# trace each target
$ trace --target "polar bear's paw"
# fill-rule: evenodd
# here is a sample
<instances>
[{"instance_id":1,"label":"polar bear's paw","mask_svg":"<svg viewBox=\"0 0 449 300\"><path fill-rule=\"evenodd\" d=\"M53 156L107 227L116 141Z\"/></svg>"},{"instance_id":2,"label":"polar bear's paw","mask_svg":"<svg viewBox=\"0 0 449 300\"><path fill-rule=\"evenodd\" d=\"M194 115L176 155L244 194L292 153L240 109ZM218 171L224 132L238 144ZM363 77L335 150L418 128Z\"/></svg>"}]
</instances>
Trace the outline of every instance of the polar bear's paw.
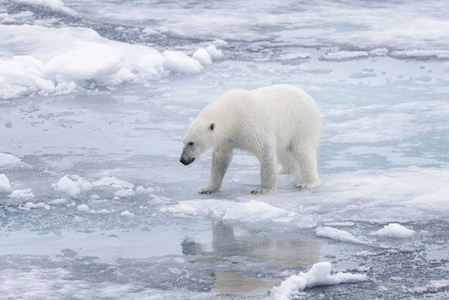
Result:
<instances>
[{"instance_id":1,"label":"polar bear's paw","mask_svg":"<svg viewBox=\"0 0 449 300\"><path fill-rule=\"evenodd\" d=\"M294 185L294 189L295 188L302 190L312 190L318 188L321 184L322 183L318 180L314 181L307 181L301 182L299 183Z\"/></svg>"},{"instance_id":2,"label":"polar bear's paw","mask_svg":"<svg viewBox=\"0 0 449 300\"><path fill-rule=\"evenodd\" d=\"M264 188L265 187L260 187L251 191L250 194L255 195L265 195L272 194L276 193L276 189Z\"/></svg>"},{"instance_id":3,"label":"polar bear's paw","mask_svg":"<svg viewBox=\"0 0 449 300\"><path fill-rule=\"evenodd\" d=\"M200 194L215 194L220 192L220 189L214 188L210 188L206 186L206 187L199 189L197 193Z\"/></svg>"}]
</instances>

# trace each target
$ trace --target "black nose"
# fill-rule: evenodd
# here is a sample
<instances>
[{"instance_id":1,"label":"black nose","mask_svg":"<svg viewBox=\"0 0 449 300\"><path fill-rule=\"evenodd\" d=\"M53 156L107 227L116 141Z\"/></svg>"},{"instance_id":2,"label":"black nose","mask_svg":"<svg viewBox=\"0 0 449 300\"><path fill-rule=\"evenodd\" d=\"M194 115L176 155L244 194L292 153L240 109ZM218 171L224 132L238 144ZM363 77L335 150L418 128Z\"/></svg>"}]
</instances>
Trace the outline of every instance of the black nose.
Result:
<instances>
[{"instance_id":1,"label":"black nose","mask_svg":"<svg viewBox=\"0 0 449 300\"><path fill-rule=\"evenodd\" d=\"M182 156L180 159L180 161L182 164L187 165L191 164L195 159L195 158L184 159Z\"/></svg>"}]
</instances>

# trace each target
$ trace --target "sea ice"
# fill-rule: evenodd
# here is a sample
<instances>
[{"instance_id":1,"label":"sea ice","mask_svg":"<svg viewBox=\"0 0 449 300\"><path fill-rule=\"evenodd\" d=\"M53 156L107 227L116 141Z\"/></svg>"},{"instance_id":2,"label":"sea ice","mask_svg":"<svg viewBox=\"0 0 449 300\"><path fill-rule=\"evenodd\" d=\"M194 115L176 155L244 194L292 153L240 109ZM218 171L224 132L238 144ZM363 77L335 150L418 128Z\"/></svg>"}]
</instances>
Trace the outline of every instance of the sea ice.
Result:
<instances>
[{"instance_id":1,"label":"sea ice","mask_svg":"<svg viewBox=\"0 0 449 300\"><path fill-rule=\"evenodd\" d=\"M92 186L92 184L88 181L81 177L77 175L67 175L63 177L56 183L53 183L52 186L55 190L59 191L64 192L73 197L78 195L82 192L91 190Z\"/></svg>"},{"instance_id":2,"label":"sea ice","mask_svg":"<svg viewBox=\"0 0 449 300\"><path fill-rule=\"evenodd\" d=\"M10 190L11 188L10 182L9 180L5 174L0 174L0 192L6 192Z\"/></svg>"},{"instance_id":3,"label":"sea ice","mask_svg":"<svg viewBox=\"0 0 449 300\"><path fill-rule=\"evenodd\" d=\"M192 57L203 65L208 65L212 64L212 58L208 51L206 49L202 48L200 48L194 53Z\"/></svg>"},{"instance_id":4,"label":"sea ice","mask_svg":"<svg viewBox=\"0 0 449 300\"><path fill-rule=\"evenodd\" d=\"M134 217L134 214L130 212L127 210L122 212L121 213L120 215L124 217Z\"/></svg>"},{"instance_id":5,"label":"sea ice","mask_svg":"<svg viewBox=\"0 0 449 300\"><path fill-rule=\"evenodd\" d=\"M322 59L326 60L330 60L339 61L350 59L365 58L369 56L369 53L365 51L340 51L336 52L332 52L326 53L323 57L322 55Z\"/></svg>"},{"instance_id":6,"label":"sea ice","mask_svg":"<svg viewBox=\"0 0 449 300\"><path fill-rule=\"evenodd\" d=\"M384 237L403 239L404 238L408 238L412 237L415 233L415 231L407 228L397 223L390 223L383 228L377 231L372 233L372 235Z\"/></svg>"},{"instance_id":7,"label":"sea ice","mask_svg":"<svg viewBox=\"0 0 449 300\"><path fill-rule=\"evenodd\" d=\"M160 79L171 72L178 73L197 74L204 70L203 64L211 64L213 59L224 59L223 53L212 44L205 49L201 47L193 58L180 51L164 51L163 54L152 47L119 42L103 38L93 29L78 27L49 28L37 25L0 25L0 39L2 48L8 50L12 47L22 55L6 52L0 54L0 98L7 99L41 93L47 94L72 92L78 87L93 88L98 85L112 87L125 82L143 82ZM27 46L20 48L21 43ZM210 63L207 57L211 57Z\"/></svg>"},{"instance_id":8,"label":"sea ice","mask_svg":"<svg viewBox=\"0 0 449 300\"><path fill-rule=\"evenodd\" d=\"M193 74L200 73L204 68L200 62L186 55L185 53L177 51L163 51L164 58L163 65L165 69L172 71L176 73L188 73Z\"/></svg>"},{"instance_id":9,"label":"sea ice","mask_svg":"<svg viewBox=\"0 0 449 300\"><path fill-rule=\"evenodd\" d=\"M65 6L65 5L62 1L58 0L14 0L17 2L23 3L31 5L46 7L55 11L67 14L74 16L78 14L73 10Z\"/></svg>"},{"instance_id":10,"label":"sea ice","mask_svg":"<svg viewBox=\"0 0 449 300\"><path fill-rule=\"evenodd\" d=\"M55 57L45 64L43 70L48 77L46 78L55 78L61 76L70 80L83 80L96 79L100 81L107 76L115 75L121 68L124 59L121 51L117 48L97 43L81 42L74 46L76 50L64 53Z\"/></svg>"},{"instance_id":11,"label":"sea ice","mask_svg":"<svg viewBox=\"0 0 449 300\"><path fill-rule=\"evenodd\" d=\"M17 200L30 200L34 198L35 196L32 192L32 190L30 189L25 189L23 190L15 190L8 196L10 199Z\"/></svg>"},{"instance_id":12,"label":"sea ice","mask_svg":"<svg viewBox=\"0 0 449 300\"><path fill-rule=\"evenodd\" d=\"M221 50L218 50L215 45L209 45L206 49L210 56L214 59L221 59L225 58L225 57Z\"/></svg>"},{"instance_id":13,"label":"sea ice","mask_svg":"<svg viewBox=\"0 0 449 300\"><path fill-rule=\"evenodd\" d=\"M304 1L233 1L231 6L214 1L134 1L18 0L0 4L0 98L13 100L0 100L0 134L2 141L0 171L10 183L0 176L3 200L0 204L1 239L0 272L0 292L5 298L107 298L228 299L230 291L216 292L226 272L236 293L250 292L239 299L264 299L268 291L280 298L300 298L308 286L348 282L371 269L376 275L374 282L309 290L305 298L344 297L359 299L420 297L417 293L444 299L447 292L447 235L449 212L448 192L448 76L449 7L445 0L413 1L345 1L320 0ZM279 176L279 193L264 198L243 195L248 186L261 183L257 158L237 152L225 179L227 188L220 195L196 196L197 185L209 175L210 159L202 160L186 170L178 162L186 120L209 101L231 87L250 89L277 83L290 83L301 87L315 97L326 121L319 151L319 170L323 185L315 191L291 190L293 177ZM414 238L404 249L388 251L369 242L387 238L389 232L395 239L405 234ZM292 271L315 263L321 257L331 257L334 268L355 274L331 275L329 263L312 267L311 271L292 276ZM183 254L184 240L199 252L193 257ZM229 229L217 235L216 221L225 219ZM57 255L69 247L77 252L76 259ZM421 230L414 233L391 225L399 223ZM75 17L63 12L62 6L77 12ZM276 288L272 288L282 275L285 281ZM251 281L238 281L240 273ZM232 251L220 249L220 242Z\"/></svg>"},{"instance_id":14,"label":"sea ice","mask_svg":"<svg viewBox=\"0 0 449 300\"><path fill-rule=\"evenodd\" d=\"M287 210L272 206L269 204L261 201L251 200L247 202L233 202L222 200L192 200L190 201L183 201L175 205L162 207L161 211L183 216L207 216L211 215L226 220L231 220L244 222L259 221L271 221L282 222L287 221L295 216L295 213Z\"/></svg>"},{"instance_id":15,"label":"sea ice","mask_svg":"<svg viewBox=\"0 0 449 300\"><path fill-rule=\"evenodd\" d=\"M63 198L58 198L56 199L55 199L49 202L49 204L54 205L64 205L68 203L67 199Z\"/></svg>"},{"instance_id":16,"label":"sea ice","mask_svg":"<svg viewBox=\"0 0 449 300\"><path fill-rule=\"evenodd\" d=\"M307 288L325 285L334 285L344 283L352 283L366 281L368 276L362 274L340 273L331 275L331 262L323 262L314 264L310 270L306 273L301 272L299 275L292 275L280 284L279 286L272 288L271 293L272 298L278 300L283 300L296 299L299 295L300 292Z\"/></svg>"},{"instance_id":17,"label":"sea ice","mask_svg":"<svg viewBox=\"0 0 449 300\"><path fill-rule=\"evenodd\" d=\"M331 239L344 242L348 242L361 244L365 244L366 242L356 237L351 233L346 231L330 227L317 227L315 231L317 236L320 237L330 238Z\"/></svg>"},{"instance_id":18,"label":"sea ice","mask_svg":"<svg viewBox=\"0 0 449 300\"><path fill-rule=\"evenodd\" d=\"M18 158L10 154L4 153L0 153L0 168L4 169L9 168L17 167L17 166L21 165L21 160Z\"/></svg>"},{"instance_id":19,"label":"sea ice","mask_svg":"<svg viewBox=\"0 0 449 300\"><path fill-rule=\"evenodd\" d=\"M27 210L32 209L36 209L43 208L47 210L49 210L51 207L48 205L42 202L36 203L31 202L27 202L25 205L25 209Z\"/></svg>"},{"instance_id":20,"label":"sea ice","mask_svg":"<svg viewBox=\"0 0 449 300\"><path fill-rule=\"evenodd\" d=\"M89 209L88 205L84 204L80 204L82 205L78 205L77 208L78 211L86 212L90 210Z\"/></svg>"},{"instance_id":21,"label":"sea ice","mask_svg":"<svg viewBox=\"0 0 449 300\"><path fill-rule=\"evenodd\" d=\"M118 199L122 197L127 197L135 195L135 193L133 189L125 188L119 190L114 193L114 199Z\"/></svg>"},{"instance_id":22,"label":"sea ice","mask_svg":"<svg viewBox=\"0 0 449 300\"><path fill-rule=\"evenodd\" d=\"M431 280L426 286L420 287L416 287L410 288L410 291L414 293L419 293L434 292L440 289L443 289L449 287L449 280L445 279L441 279L439 280Z\"/></svg>"},{"instance_id":23,"label":"sea ice","mask_svg":"<svg viewBox=\"0 0 449 300\"><path fill-rule=\"evenodd\" d=\"M114 188L123 189L121 188L130 189L135 188L133 184L124 180L117 179L116 177L110 176L105 176L93 182L92 181L92 186L111 186Z\"/></svg>"}]
</instances>

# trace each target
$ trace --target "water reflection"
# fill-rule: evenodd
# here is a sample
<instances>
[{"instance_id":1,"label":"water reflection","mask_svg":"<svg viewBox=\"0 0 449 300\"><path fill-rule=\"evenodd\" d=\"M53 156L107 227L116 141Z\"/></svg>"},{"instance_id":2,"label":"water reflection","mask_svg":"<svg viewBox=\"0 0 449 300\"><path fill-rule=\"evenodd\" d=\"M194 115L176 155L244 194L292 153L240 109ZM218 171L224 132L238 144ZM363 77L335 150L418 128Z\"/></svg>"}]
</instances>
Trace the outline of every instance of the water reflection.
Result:
<instances>
[{"instance_id":1,"label":"water reflection","mask_svg":"<svg viewBox=\"0 0 449 300\"><path fill-rule=\"evenodd\" d=\"M225 261L232 257L236 257L263 260L260 264L260 270L253 270L251 275L238 270L221 271L213 270L206 273L215 279L211 290L221 294L248 295L269 289L277 284L281 280L273 277L281 268L307 267L317 262L320 255L321 243L317 240L310 239L301 234L270 232L257 233L245 232L236 236L233 224L229 222L219 221L212 224L212 240L210 245L199 243L190 238L185 238L182 244L182 251L184 255L201 255L202 259L206 259L214 263ZM245 264L240 261L235 264ZM204 249L211 249L210 252Z\"/></svg>"}]
</instances>

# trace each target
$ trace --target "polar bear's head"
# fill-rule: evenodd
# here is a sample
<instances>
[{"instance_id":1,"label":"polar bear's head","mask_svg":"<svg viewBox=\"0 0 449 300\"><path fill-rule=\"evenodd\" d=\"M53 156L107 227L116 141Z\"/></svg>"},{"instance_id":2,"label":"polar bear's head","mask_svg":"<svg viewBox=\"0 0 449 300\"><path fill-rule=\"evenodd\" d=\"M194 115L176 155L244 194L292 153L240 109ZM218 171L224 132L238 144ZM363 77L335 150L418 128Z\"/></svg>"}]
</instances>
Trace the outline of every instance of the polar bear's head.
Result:
<instances>
[{"instance_id":1,"label":"polar bear's head","mask_svg":"<svg viewBox=\"0 0 449 300\"><path fill-rule=\"evenodd\" d=\"M183 151L180 160L184 165L188 165L192 163L195 159L199 158L204 152L215 145L216 141L215 128L216 126L214 122L212 122L200 119L194 119L190 118L190 125L186 133L183 141L184 145Z\"/></svg>"}]
</instances>

